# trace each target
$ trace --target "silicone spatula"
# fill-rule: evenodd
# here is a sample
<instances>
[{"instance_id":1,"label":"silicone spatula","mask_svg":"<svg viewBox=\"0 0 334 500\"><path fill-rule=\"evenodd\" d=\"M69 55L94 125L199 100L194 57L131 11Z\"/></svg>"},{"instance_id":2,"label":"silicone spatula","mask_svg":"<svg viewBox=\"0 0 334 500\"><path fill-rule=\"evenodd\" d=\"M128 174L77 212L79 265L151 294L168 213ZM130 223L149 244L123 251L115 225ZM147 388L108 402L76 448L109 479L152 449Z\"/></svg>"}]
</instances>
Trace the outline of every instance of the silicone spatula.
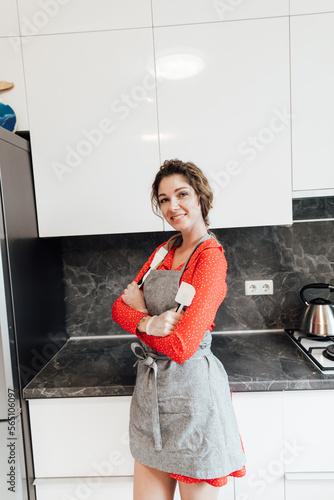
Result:
<instances>
[{"instance_id":1,"label":"silicone spatula","mask_svg":"<svg viewBox=\"0 0 334 500\"><path fill-rule=\"evenodd\" d=\"M183 308L185 306L189 306L191 303L196 292L195 288L192 285L185 282L181 282L181 283L175 298L175 302L179 304L177 308L176 312L180 312Z\"/></svg>"},{"instance_id":2,"label":"silicone spatula","mask_svg":"<svg viewBox=\"0 0 334 500\"><path fill-rule=\"evenodd\" d=\"M138 284L139 288L141 287L148 276L151 270L161 263L167 254L168 252L165 248L161 247L156 253L153 259L149 268L143 277L139 280Z\"/></svg>"}]
</instances>

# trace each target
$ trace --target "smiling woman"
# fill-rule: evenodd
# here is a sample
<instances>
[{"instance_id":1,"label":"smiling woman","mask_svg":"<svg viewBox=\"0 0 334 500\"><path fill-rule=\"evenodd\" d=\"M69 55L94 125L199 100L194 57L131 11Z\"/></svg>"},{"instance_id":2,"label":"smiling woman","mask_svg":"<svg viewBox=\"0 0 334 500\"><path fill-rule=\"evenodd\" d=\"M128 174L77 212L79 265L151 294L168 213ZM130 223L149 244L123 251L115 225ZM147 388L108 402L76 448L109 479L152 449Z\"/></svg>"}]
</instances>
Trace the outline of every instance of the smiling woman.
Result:
<instances>
[{"instance_id":1,"label":"smiling woman","mask_svg":"<svg viewBox=\"0 0 334 500\"><path fill-rule=\"evenodd\" d=\"M164 161L153 183L151 199L154 212L165 219L178 233L154 252L136 277L114 304L112 314L114 319L126 330L136 335L142 344L133 343L131 347L138 358L137 379L130 410L130 449L135 460L134 483L134 500L173 500L177 480L182 500L216 500L219 490L215 487L227 484L227 476L244 476L245 457L232 405L227 375L221 363L211 352L211 335L217 310L226 295L226 274L227 266L222 247L208 230L208 214L212 204L213 196L206 178L197 166L177 160ZM181 283L189 283L196 293L184 312L176 312L176 295ZM152 265L161 249L165 250L160 261ZM144 281L143 291L137 286Z\"/></svg>"}]
</instances>

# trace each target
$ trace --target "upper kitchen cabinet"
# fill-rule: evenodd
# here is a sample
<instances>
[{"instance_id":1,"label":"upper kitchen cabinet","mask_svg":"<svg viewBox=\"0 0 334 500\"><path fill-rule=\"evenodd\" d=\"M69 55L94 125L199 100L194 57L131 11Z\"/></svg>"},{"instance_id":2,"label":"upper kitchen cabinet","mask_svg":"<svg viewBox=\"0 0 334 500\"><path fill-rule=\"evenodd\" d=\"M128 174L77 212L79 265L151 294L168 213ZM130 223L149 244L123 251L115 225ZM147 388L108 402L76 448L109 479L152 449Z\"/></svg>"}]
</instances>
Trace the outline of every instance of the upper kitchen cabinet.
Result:
<instances>
[{"instance_id":1,"label":"upper kitchen cabinet","mask_svg":"<svg viewBox=\"0 0 334 500\"><path fill-rule=\"evenodd\" d=\"M289 14L289 0L210 0L152 0L153 16L153 20L154 26L161 26L209 22L226 21L244 19L250 19L268 17L285 16Z\"/></svg>"},{"instance_id":2,"label":"upper kitchen cabinet","mask_svg":"<svg viewBox=\"0 0 334 500\"><path fill-rule=\"evenodd\" d=\"M148 27L152 25L151 16L151 5L150 0L50 0L18 0L21 35L28 36L47 34L94 31L129 28Z\"/></svg>"},{"instance_id":3,"label":"upper kitchen cabinet","mask_svg":"<svg viewBox=\"0 0 334 500\"><path fill-rule=\"evenodd\" d=\"M27 37L23 43L28 105L39 230L40 236L99 234L162 230L162 221L152 214L149 198L150 184L159 165L157 118L153 56L152 29L137 29L87 33Z\"/></svg>"},{"instance_id":4,"label":"upper kitchen cabinet","mask_svg":"<svg viewBox=\"0 0 334 500\"><path fill-rule=\"evenodd\" d=\"M306 14L315 13L334 12L334 0L290 0L290 15Z\"/></svg>"},{"instance_id":5,"label":"upper kitchen cabinet","mask_svg":"<svg viewBox=\"0 0 334 500\"><path fill-rule=\"evenodd\" d=\"M19 36L19 28L17 8L16 2L12 0L1 0L0 5L0 37L9 36Z\"/></svg>"},{"instance_id":6,"label":"upper kitchen cabinet","mask_svg":"<svg viewBox=\"0 0 334 500\"><path fill-rule=\"evenodd\" d=\"M334 188L334 98L334 13L300 16L291 17L291 69L292 121L292 149L293 183L294 196L300 195L302 191L314 190L315 195L319 196L320 190L326 195L326 190Z\"/></svg>"},{"instance_id":7,"label":"upper kitchen cabinet","mask_svg":"<svg viewBox=\"0 0 334 500\"><path fill-rule=\"evenodd\" d=\"M178 157L185 161L193 161L206 173L215 194L215 205L211 217L211 226L216 228L287 224L292 222L291 181L290 111L289 65L289 19L284 17L267 19L155 28L156 64L160 138L161 144L161 160Z\"/></svg>"},{"instance_id":8,"label":"upper kitchen cabinet","mask_svg":"<svg viewBox=\"0 0 334 500\"><path fill-rule=\"evenodd\" d=\"M14 83L14 87L11 89L0 93L0 101L12 107L17 117L17 130L29 130L28 120L25 85L22 63L22 50L20 36L12 36L0 37L0 52L1 56L0 61L0 80Z\"/></svg>"}]
</instances>

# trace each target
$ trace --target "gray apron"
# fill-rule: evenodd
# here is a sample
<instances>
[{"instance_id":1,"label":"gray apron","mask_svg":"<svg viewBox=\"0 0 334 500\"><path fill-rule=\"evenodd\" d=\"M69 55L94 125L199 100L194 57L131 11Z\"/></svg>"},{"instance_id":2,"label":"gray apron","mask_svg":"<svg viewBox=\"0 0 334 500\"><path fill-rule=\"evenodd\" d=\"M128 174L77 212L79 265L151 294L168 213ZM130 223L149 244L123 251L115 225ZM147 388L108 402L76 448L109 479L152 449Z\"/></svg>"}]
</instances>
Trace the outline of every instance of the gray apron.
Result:
<instances>
[{"instance_id":1,"label":"gray apron","mask_svg":"<svg viewBox=\"0 0 334 500\"><path fill-rule=\"evenodd\" d=\"M130 448L134 459L143 464L165 472L201 479L211 479L225 476L243 467L245 460L237 424L232 405L227 375L222 364L211 352L211 332L207 331L196 352L185 363L178 364L169 357L150 348L144 342L130 344L137 357L137 377L130 410ZM186 263L180 271L152 270L145 281L144 288L144 298L150 315L158 315L176 306L175 298ZM206 235L199 244L210 236Z\"/></svg>"}]
</instances>

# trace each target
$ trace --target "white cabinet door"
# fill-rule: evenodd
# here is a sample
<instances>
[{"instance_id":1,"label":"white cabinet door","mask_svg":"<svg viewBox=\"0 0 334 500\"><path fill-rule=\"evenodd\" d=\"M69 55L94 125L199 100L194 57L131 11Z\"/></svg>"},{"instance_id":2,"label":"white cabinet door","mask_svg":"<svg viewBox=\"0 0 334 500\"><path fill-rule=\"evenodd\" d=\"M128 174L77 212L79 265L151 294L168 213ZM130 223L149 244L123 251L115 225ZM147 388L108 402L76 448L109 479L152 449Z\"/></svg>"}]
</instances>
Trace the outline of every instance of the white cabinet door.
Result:
<instances>
[{"instance_id":1,"label":"white cabinet door","mask_svg":"<svg viewBox=\"0 0 334 500\"><path fill-rule=\"evenodd\" d=\"M156 63L158 82L158 101L161 150L161 160L177 157L185 161L193 161L206 173L215 194L214 209L210 218L212 227L239 227L284 224L290 224L292 219L291 186L290 110L289 67L289 20L285 17L269 19L160 28L155 28Z\"/></svg>"},{"instance_id":2,"label":"white cabinet door","mask_svg":"<svg viewBox=\"0 0 334 500\"><path fill-rule=\"evenodd\" d=\"M30 400L29 405L34 461L35 477L40 478L54 477L117 476L133 476L133 459L130 453L128 439L129 410L131 397L125 397L49 399Z\"/></svg>"},{"instance_id":3,"label":"white cabinet door","mask_svg":"<svg viewBox=\"0 0 334 500\"><path fill-rule=\"evenodd\" d=\"M288 443L292 444L292 454L294 458L286 462L285 468L286 472L334 472L334 456L333 452L334 444L334 436L330 429L327 425L329 416L334 414L334 391L318 391L300 391L284 392L284 418L285 438Z\"/></svg>"},{"instance_id":4,"label":"white cabinet door","mask_svg":"<svg viewBox=\"0 0 334 500\"><path fill-rule=\"evenodd\" d=\"M266 17L284 16L289 14L289 0L214 0L210 1L206 0L153 0L152 4L153 10L153 20L154 26L162 26L208 22L227 21L241 19L250 19Z\"/></svg>"},{"instance_id":5,"label":"white cabinet door","mask_svg":"<svg viewBox=\"0 0 334 500\"><path fill-rule=\"evenodd\" d=\"M91 477L52 479L38 480L34 481L37 500L78 500L82 499L97 500L133 500L133 477L121 477L107 478L96 476L98 477Z\"/></svg>"},{"instance_id":6,"label":"white cabinet door","mask_svg":"<svg viewBox=\"0 0 334 500\"><path fill-rule=\"evenodd\" d=\"M11 0L1 0L0 5L0 37L7 36L19 36L19 29L17 7L16 3ZM2 75L0 80L4 80L4 76Z\"/></svg>"},{"instance_id":7,"label":"white cabinet door","mask_svg":"<svg viewBox=\"0 0 334 500\"><path fill-rule=\"evenodd\" d=\"M291 85L293 118L292 123L292 141L293 191L334 189L334 92L334 13L322 14L291 17Z\"/></svg>"},{"instance_id":8,"label":"white cabinet door","mask_svg":"<svg viewBox=\"0 0 334 500\"><path fill-rule=\"evenodd\" d=\"M292 15L305 14L327 12L334 11L334 0L290 0L290 14Z\"/></svg>"},{"instance_id":9,"label":"white cabinet door","mask_svg":"<svg viewBox=\"0 0 334 500\"><path fill-rule=\"evenodd\" d=\"M24 59L26 78L38 220L40 236L53 236L137 232L163 229L161 220L153 215L150 204L150 187L159 165L155 88L152 33L150 29L127 30L28 37L24 38Z\"/></svg>"},{"instance_id":10,"label":"white cabinet door","mask_svg":"<svg viewBox=\"0 0 334 500\"><path fill-rule=\"evenodd\" d=\"M284 500L284 464L283 431L282 392L262 392L260 393L233 393L232 399L238 422L240 432L244 445L246 457L246 475L242 478L235 478L235 500Z\"/></svg>"},{"instance_id":11,"label":"white cabinet door","mask_svg":"<svg viewBox=\"0 0 334 500\"><path fill-rule=\"evenodd\" d=\"M146 27L151 27L151 9L150 0L58 0L18 0L21 35L26 36L46 34L64 33L131 28Z\"/></svg>"},{"instance_id":12,"label":"white cabinet door","mask_svg":"<svg viewBox=\"0 0 334 500\"><path fill-rule=\"evenodd\" d=\"M5 81L14 83L14 88L0 93L0 101L12 107L16 114L17 120L17 130L27 130L29 129L26 99L25 85L22 61L22 52L20 38L15 36L7 36L5 37L0 37L0 52L1 56L0 61L0 79Z\"/></svg>"}]
</instances>

